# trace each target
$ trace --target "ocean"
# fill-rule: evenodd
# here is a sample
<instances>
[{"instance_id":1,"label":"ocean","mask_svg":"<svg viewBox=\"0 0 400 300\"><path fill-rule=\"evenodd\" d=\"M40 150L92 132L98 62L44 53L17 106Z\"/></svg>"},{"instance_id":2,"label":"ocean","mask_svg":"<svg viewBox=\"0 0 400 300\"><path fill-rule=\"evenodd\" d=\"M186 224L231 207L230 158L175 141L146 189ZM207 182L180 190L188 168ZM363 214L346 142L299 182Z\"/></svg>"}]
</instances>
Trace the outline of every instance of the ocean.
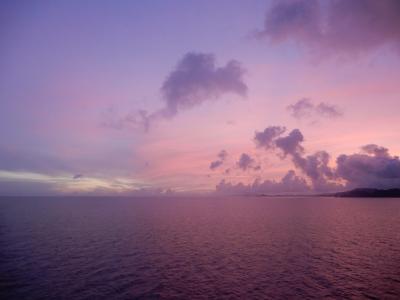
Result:
<instances>
[{"instance_id":1,"label":"ocean","mask_svg":"<svg viewBox=\"0 0 400 300\"><path fill-rule=\"evenodd\" d=\"M1 197L0 202L0 299L14 300L35 299L295 299L400 299L400 199L311 197L148 197L140 198L84 197Z\"/></svg>"}]
</instances>

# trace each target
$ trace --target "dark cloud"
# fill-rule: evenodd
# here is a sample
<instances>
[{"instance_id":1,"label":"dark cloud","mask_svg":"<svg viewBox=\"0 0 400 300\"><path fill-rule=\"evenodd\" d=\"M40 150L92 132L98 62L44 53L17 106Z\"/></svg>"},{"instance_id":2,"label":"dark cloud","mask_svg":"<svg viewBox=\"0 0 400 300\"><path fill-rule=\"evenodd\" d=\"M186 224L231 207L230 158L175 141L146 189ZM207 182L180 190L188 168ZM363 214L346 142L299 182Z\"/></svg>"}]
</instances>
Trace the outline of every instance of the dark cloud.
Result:
<instances>
[{"instance_id":1,"label":"dark cloud","mask_svg":"<svg viewBox=\"0 0 400 300\"><path fill-rule=\"evenodd\" d=\"M314 104L311 99L307 98L302 98L293 104L289 105L287 109L294 118L301 119L309 119L311 118L318 119L319 117L334 118L342 116L342 112L336 106L321 102L318 104Z\"/></svg>"},{"instance_id":2,"label":"dark cloud","mask_svg":"<svg viewBox=\"0 0 400 300\"><path fill-rule=\"evenodd\" d=\"M216 192L223 194L263 194L286 193L305 193L310 192L310 188L307 183L304 179L296 175L294 171L290 170L280 181L268 180L262 181L256 180L251 184L246 184L240 183L234 184L227 182L223 179L216 187Z\"/></svg>"},{"instance_id":3,"label":"dark cloud","mask_svg":"<svg viewBox=\"0 0 400 300\"><path fill-rule=\"evenodd\" d=\"M211 162L209 167L211 170L215 170L216 169L223 164L228 154L227 151L223 150L221 150L217 155L218 159L212 162Z\"/></svg>"},{"instance_id":4,"label":"dark cloud","mask_svg":"<svg viewBox=\"0 0 400 300\"><path fill-rule=\"evenodd\" d=\"M75 174L75 176L74 174L72 178L75 180L82 178L84 176L81 174Z\"/></svg>"},{"instance_id":5,"label":"dark cloud","mask_svg":"<svg viewBox=\"0 0 400 300\"><path fill-rule=\"evenodd\" d=\"M107 127L118 129L128 126L133 127L142 127L148 130L151 125L155 120L162 119L169 119L175 116L182 111L198 106L207 101L216 101L225 93L235 94L242 97L246 96L248 88L243 79L245 71L241 63L235 60L228 61L224 66L218 67L216 61L214 54L209 54L189 52L180 60L173 71L167 76L160 89L164 106L160 109L150 113L144 110L127 114L124 118L109 118L102 123Z\"/></svg>"},{"instance_id":6,"label":"dark cloud","mask_svg":"<svg viewBox=\"0 0 400 300\"><path fill-rule=\"evenodd\" d=\"M265 130L260 132L256 131L255 133L254 140L256 144L257 147L268 149L272 147L273 147L274 143L273 144L274 139L282 134L286 131L286 127L276 126L270 126L265 129Z\"/></svg>"},{"instance_id":7,"label":"dark cloud","mask_svg":"<svg viewBox=\"0 0 400 300\"><path fill-rule=\"evenodd\" d=\"M238 162L236 164L238 168L244 171L246 171L250 169L257 170L261 169L260 168L260 166L256 164L255 160L249 155L245 153L242 153L240 157Z\"/></svg>"},{"instance_id":8,"label":"dark cloud","mask_svg":"<svg viewBox=\"0 0 400 300\"><path fill-rule=\"evenodd\" d=\"M398 49L400 44L400 1L396 0L313 0L280 0L274 2L267 12L264 23L264 28L259 33L259 37L266 37L275 42L281 42L289 40L295 41L314 51L340 55L348 55L357 54L386 45L393 46Z\"/></svg>"},{"instance_id":9,"label":"dark cloud","mask_svg":"<svg viewBox=\"0 0 400 300\"><path fill-rule=\"evenodd\" d=\"M398 156L390 156L387 149L373 144L369 144L361 148L365 153L348 155L340 155L337 159L337 168L336 172L338 177L346 180L348 188L354 188L358 187L367 188L400 188L400 161Z\"/></svg>"}]
</instances>

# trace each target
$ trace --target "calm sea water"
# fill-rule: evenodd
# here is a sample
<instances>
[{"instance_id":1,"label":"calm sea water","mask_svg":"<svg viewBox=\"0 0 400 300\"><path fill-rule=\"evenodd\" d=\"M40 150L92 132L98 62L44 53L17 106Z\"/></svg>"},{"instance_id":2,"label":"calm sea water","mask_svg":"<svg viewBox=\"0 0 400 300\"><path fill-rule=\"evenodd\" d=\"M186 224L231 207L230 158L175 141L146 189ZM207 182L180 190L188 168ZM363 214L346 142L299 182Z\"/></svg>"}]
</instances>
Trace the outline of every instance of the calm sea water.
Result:
<instances>
[{"instance_id":1,"label":"calm sea water","mask_svg":"<svg viewBox=\"0 0 400 300\"><path fill-rule=\"evenodd\" d=\"M400 199L293 198L231 197L227 198L140 198L135 199L117 198L0 198L0 299L233 299L268 299L341 298L400 299Z\"/></svg>"}]
</instances>

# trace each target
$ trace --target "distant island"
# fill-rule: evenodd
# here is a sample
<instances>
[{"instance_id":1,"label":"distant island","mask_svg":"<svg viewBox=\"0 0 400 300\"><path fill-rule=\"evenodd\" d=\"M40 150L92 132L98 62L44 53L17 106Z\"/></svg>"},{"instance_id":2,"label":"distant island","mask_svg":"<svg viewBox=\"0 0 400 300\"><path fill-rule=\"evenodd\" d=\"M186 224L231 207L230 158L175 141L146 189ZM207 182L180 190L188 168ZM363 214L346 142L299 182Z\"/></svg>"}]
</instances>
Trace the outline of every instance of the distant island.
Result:
<instances>
[{"instance_id":1,"label":"distant island","mask_svg":"<svg viewBox=\"0 0 400 300\"><path fill-rule=\"evenodd\" d=\"M400 197L400 188L388 189L363 188L359 188L348 191L335 193L334 196L337 197Z\"/></svg>"},{"instance_id":2,"label":"distant island","mask_svg":"<svg viewBox=\"0 0 400 300\"><path fill-rule=\"evenodd\" d=\"M357 188L352 190L341 192L332 193L312 194L259 194L254 196L263 197L348 197L371 198L400 198L400 188L387 189L365 188Z\"/></svg>"}]
</instances>

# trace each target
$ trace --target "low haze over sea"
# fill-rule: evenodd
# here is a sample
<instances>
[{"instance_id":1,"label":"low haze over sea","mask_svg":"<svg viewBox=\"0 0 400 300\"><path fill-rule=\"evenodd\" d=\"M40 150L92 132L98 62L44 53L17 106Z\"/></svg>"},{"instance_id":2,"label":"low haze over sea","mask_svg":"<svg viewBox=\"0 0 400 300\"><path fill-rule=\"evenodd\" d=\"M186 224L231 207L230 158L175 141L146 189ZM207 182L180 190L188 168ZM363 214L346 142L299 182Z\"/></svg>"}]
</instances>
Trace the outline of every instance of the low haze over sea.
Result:
<instances>
[{"instance_id":1,"label":"low haze over sea","mask_svg":"<svg viewBox=\"0 0 400 300\"><path fill-rule=\"evenodd\" d=\"M84 197L0 198L0 299L185 299L287 299L291 298L398 299L400 292L400 199L385 198L263 197L146 197L140 198Z\"/></svg>"}]
</instances>

